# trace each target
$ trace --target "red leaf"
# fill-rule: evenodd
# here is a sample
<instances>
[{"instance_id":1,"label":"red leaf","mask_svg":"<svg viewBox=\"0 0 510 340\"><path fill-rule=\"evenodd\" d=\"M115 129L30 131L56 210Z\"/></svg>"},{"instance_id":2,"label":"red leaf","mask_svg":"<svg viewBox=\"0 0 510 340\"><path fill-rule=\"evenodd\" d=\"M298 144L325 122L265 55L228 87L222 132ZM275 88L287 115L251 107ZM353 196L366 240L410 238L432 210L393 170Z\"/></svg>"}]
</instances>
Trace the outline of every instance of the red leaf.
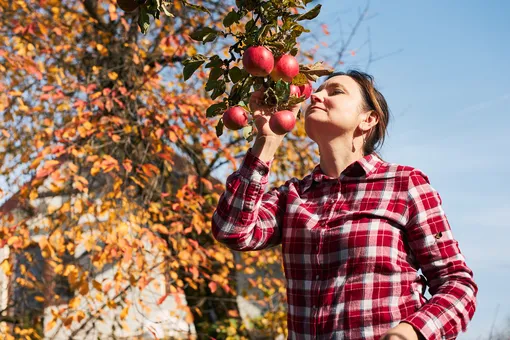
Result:
<instances>
[{"instance_id":1,"label":"red leaf","mask_svg":"<svg viewBox=\"0 0 510 340\"><path fill-rule=\"evenodd\" d=\"M216 283L211 281L208 285L211 291L211 293L214 293L217 289L217 285Z\"/></svg>"}]
</instances>

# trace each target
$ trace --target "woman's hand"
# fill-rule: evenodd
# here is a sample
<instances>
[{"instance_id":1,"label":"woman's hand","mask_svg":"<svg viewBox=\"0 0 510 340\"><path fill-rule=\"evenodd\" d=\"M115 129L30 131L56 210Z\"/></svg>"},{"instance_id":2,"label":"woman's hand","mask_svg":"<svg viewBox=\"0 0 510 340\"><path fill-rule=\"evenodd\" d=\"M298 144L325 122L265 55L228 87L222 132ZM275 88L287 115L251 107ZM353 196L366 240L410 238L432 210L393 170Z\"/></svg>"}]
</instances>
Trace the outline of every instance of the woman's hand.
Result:
<instances>
[{"instance_id":1,"label":"woman's hand","mask_svg":"<svg viewBox=\"0 0 510 340\"><path fill-rule=\"evenodd\" d=\"M275 111L275 107L268 106L263 104L263 97L264 95L263 88L260 89L252 93L249 103L250 108L253 114L254 121L257 131L257 138L260 137L283 139L284 135L279 135L270 129L269 122L271 116ZM289 109L291 111L297 116L301 105L301 103Z\"/></svg>"},{"instance_id":2,"label":"woman's hand","mask_svg":"<svg viewBox=\"0 0 510 340\"><path fill-rule=\"evenodd\" d=\"M419 340L423 339L415 330L412 325L408 324L409 323L402 322L395 327L389 330L382 336L380 340Z\"/></svg>"}]
</instances>

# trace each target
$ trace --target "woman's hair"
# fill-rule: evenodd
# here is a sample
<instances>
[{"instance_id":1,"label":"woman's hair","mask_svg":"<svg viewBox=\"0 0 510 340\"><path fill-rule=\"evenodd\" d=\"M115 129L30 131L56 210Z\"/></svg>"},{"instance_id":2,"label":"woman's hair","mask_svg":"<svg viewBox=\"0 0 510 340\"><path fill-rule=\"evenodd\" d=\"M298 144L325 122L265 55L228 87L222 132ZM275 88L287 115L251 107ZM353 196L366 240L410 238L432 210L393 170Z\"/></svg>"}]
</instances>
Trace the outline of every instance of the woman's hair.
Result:
<instances>
[{"instance_id":1,"label":"woman's hair","mask_svg":"<svg viewBox=\"0 0 510 340\"><path fill-rule=\"evenodd\" d=\"M364 156L374 152L382 146L384 142L387 133L387 129L390 117L389 109L386 101L383 95L375 88L373 76L358 70L349 70L344 72L342 71L335 72L328 76L329 79L335 76L345 75L350 77L357 82L360 88L363 100L361 110L366 111L373 110L375 113L379 121L376 126L369 131L363 150Z\"/></svg>"}]
</instances>

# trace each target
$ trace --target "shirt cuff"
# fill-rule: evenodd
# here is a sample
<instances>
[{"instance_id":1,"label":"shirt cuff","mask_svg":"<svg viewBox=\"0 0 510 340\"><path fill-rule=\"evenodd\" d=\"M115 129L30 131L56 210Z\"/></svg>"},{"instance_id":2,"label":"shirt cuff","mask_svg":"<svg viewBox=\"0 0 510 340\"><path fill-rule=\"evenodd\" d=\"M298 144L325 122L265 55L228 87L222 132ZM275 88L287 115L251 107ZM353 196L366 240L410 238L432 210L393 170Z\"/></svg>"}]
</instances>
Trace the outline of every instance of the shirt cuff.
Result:
<instances>
[{"instance_id":1,"label":"shirt cuff","mask_svg":"<svg viewBox=\"0 0 510 340\"><path fill-rule=\"evenodd\" d=\"M267 162L265 162L260 159L251 152L252 148L249 148L241 165L239 171L242 176L250 181L253 181L261 183L267 183L271 164L274 159L273 158Z\"/></svg>"},{"instance_id":2,"label":"shirt cuff","mask_svg":"<svg viewBox=\"0 0 510 340\"><path fill-rule=\"evenodd\" d=\"M424 339L431 340L442 339L441 328L436 324L434 314L431 315L429 311L424 310L425 304L422 308L415 313L404 319L401 321L411 324L414 328L420 332ZM441 315L441 311L439 309L435 315Z\"/></svg>"}]
</instances>

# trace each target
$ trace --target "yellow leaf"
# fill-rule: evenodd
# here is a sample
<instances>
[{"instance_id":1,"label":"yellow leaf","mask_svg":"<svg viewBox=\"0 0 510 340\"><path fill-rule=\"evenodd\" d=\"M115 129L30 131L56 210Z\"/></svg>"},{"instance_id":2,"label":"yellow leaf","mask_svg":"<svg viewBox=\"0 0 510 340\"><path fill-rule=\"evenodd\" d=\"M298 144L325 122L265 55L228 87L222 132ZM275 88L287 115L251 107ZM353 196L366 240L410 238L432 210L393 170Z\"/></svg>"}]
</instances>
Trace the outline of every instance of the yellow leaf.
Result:
<instances>
[{"instance_id":1,"label":"yellow leaf","mask_svg":"<svg viewBox=\"0 0 510 340\"><path fill-rule=\"evenodd\" d=\"M47 332L53 329L56 325L56 319L54 318L49 322L48 323L45 328L45 332L46 330Z\"/></svg>"},{"instance_id":2,"label":"yellow leaf","mask_svg":"<svg viewBox=\"0 0 510 340\"><path fill-rule=\"evenodd\" d=\"M82 295L87 295L89 291L89 285L87 281L88 280L83 280L81 284L79 289L79 293Z\"/></svg>"},{"instance_id":3,"label":"yellow leaf","mask_svg":"<svg viewBox=\"0 0 510 340\"><path fill-rule=\"evenodd\" d=\"M4 272L5 274L6 275L8 276L12 274L12 264L8 262L8 259L5 259L1 262L0 267Z\"/></svg>"},{"instance_id":4,"label":"yellow leaf","mask_svg":"<svg viewBox=\"0 0 510 340\"><path fill-rule=\"evenodd\" d=\"M113 81L117 79L118 78L118 74L115 72L109 72L108 75L109 79Z\"/></svg>"},{"instance_id":5,"label":"yellow leaf","mask_svg":"<svg viewBox=\"0 0 510 340\"><path fill-rule=\"evenodd\" d=\"M80 214L83 212L83 205L81 200L79 199L77 199L74 204L74 207L75 213Z\"/></svg>"},{"instance_id":6,"label":"yellow leaf","mask_svg":"<svg viewBox=\"0 0 510 340\"><path fill-rule=\"evenodd\" d=\"M78 311L75 317L75 318L78 323L82 321L85 317L85 313L82 311Z\"/></svg>"},{"instance_id":7,"label":"yellow leaf","mask_svg":"<svg viewBox=\"0 0 510 340\"><path fill-rule=\"evenodd\" d=\"M99 281L93 280L92 283L94 288L100 291L102 291L102 287L101 283L97 282Z\"/></svg>"},{"instance_id":8,"label":"yellow leaf","mask_svg":"<svg viewBox=\"0 0 510 340\"><path fill-rule=\"evenodd\" d=\"M214 254L216 260L221 263L225 263L226 259L223 253L219 252L216 252L215 255Z\"/></svg>"},{"instance_id":9,"label":"yellow leaf","mask_svg":"<svg viewBox=\"0 0 510 340\"><path fill-rule=\"evenodd\" d=\"M127 317L129 311L129 307L125 307L125 309L124 307L120 314L120 319L123 320Z\"/></svg>"},{"instance_id":10,"label":"yellow leaf","mask_svg":"<svg viewBox=\"0 0 510 340\"><path fill-rule=\"evenodd\" d=\"M80 304L81 298L80 296L76 296L70 300L68 306L69 304L69 308L73 309L77 309L78 308Z\"/></svg>"},{"instance_id":11,"label":"yellow leaf","mask_svg":"<svg viewBox=\"0 0 510 340\"><path fill-rule=\"evenodd\" d=\"M35 300L39 302L43 302L45 301L44 297L40 296L36 296L35 299Z\"/></svg>"}]
</instances>

